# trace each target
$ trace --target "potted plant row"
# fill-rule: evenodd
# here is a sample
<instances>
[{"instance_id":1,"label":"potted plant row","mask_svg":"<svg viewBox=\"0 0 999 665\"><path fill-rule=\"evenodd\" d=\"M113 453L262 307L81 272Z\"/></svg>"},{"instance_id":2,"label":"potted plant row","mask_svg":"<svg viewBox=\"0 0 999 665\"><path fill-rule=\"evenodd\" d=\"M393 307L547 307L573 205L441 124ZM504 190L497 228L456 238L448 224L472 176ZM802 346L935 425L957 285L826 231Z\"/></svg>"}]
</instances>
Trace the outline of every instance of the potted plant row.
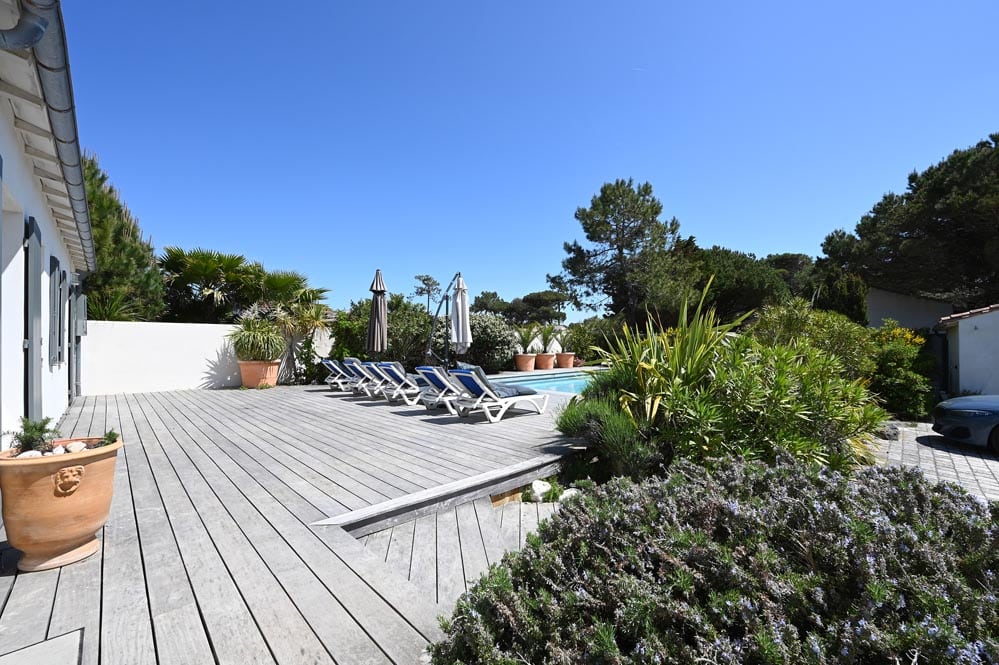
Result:
<instances>
[{"instance_id":1,"label":"potted plant row","mask_svg":"<svg viewBox=\"0 0 999 665\"><path fill-rule=\"evenodd\" d=\"M246 388L257 388L277 385L281 357L286 347L286 341L276 323L265 318L247 317L240 320L237 328L228 335L234 349L239 364L242 386Z\"/></svg>"},{"instance_id":2,"label":"potted plant row","mask_svg":"<svg viewBox=\"0 0 999 665\"><path fill-rule=\"evenodd\" d=\"M23 571L44 570L65 565L89 557L100 548L95 534L107 521L113 493L116 457L123 443L116 432L110 430L102 437L79 437L59 439L59 432L50 427L50 417L36 422L22 417L20 431L12 433L13 447L0 453L0 487L3 521L9 543L23 553L17 567Z\"/></svg>"},{"instance_id":3,"label":"potted plant row","mask_svg":"<svg viewBox=\"0 0 999 665\"><path fill-rule=\"evenodd\" d=\"M561 345L564 338L564 331L558 331L554 325L537 326L531 325L516 328L517 342L522 351L514 356L515 366L518 371L548 370L553 369L556 365L560 368L574 367L574 353L566 351ZM558 354L554 350L556 342L560 345ZM536 338L540 344L539 348L535 343Z\"/></svg>"}]
</instances>

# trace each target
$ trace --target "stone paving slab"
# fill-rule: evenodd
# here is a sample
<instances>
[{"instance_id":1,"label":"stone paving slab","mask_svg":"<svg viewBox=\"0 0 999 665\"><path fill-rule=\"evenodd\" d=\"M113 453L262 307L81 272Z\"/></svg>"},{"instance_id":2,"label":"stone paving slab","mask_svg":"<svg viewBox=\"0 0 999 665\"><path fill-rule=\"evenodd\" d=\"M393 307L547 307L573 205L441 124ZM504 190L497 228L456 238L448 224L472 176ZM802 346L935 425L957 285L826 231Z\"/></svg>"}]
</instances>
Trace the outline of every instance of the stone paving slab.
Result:
<instances>
[{"instance_id":1,"label":"stone paving slab","mask_svg":"<svg viewBox=\"0 0 999 665\"><path fill-rule=\"evenodd\" d=\"M894 423L900 428L899 441L879 441L878 457L881 463L896 466L920 467L929 480L953 482L960 485L971 493L993 500L999 500L999 457L987 449L958 443L948 440L932 431L930 423Z\"/></svg>"}]
</instances>

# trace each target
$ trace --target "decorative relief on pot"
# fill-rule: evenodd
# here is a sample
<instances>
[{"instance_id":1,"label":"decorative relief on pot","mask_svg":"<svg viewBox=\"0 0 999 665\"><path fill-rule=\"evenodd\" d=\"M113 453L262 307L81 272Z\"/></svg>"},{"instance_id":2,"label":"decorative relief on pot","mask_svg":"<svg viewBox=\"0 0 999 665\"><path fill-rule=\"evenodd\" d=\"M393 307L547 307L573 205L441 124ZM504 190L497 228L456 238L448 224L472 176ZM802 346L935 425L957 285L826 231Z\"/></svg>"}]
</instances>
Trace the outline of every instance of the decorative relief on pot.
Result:
<instances>
[{"instance_id":1,"label":"decorative relief on pot","mask_svg":"<svg viewBox=\"0 0 999 665\"><path fill-rule=\"evenodd\" d=\"M68 496L73 494L78 488L81 483L85 471L84 467L81 465L61 468L54 476L56 496Z\"/></svg>"}]
</instances>

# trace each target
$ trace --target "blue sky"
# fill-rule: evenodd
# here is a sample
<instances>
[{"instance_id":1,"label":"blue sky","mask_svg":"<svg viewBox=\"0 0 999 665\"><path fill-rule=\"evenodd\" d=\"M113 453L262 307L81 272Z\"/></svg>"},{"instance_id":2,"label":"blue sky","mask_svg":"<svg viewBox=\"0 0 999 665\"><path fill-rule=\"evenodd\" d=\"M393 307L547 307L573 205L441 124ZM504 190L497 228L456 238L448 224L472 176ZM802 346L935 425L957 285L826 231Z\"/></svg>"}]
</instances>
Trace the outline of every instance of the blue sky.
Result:
<instances>
[{"instance_id":1,"label":"blue sky","mask_svg":"<svg viewBox=\"0 0 999 665\"><path fill-rule=\"evenodd\" d=\"M609 180L628 177L651 182L664 207L701 246L721 245L759 255L787 251L816 255L827 232L852 226L886 191L903 191L907 175L999 130L994 27L999 21L999 4L992 2L707 3L550 1L546 2L323 2L285 6L271 2L76 2L63 3L82 143L96 155L156 246L204 247L242 253L272 269L295 269L331 291L328 301L335 308L365 296L375 268L382 268L389 290L411 293L415 273L431 273L443 283L462 270L472 294L491 289L508 299L545 287L545 273L559 271L563 241L582 237L573 215Z\"/></svg>"}]
</instances>

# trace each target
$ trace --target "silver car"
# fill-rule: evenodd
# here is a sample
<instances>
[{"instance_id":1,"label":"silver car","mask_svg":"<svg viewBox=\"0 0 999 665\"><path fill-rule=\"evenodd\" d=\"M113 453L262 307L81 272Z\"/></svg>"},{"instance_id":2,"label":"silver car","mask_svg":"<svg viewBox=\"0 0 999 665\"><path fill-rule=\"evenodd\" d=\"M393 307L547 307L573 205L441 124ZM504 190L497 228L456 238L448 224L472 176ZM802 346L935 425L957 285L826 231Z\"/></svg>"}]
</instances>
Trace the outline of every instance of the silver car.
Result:
<instances>
[{"instance_id":1,"label":"silver car","mask_svg":"<svg viewBox=\"0 0 999 665\"><path fill-rule=\"evenodd\" d=\"M947 438L956 441L990 448L994 452L999 454L999 395L983 395L952 398L940 403L933 410L933 430Z\"/></svg>"}]
</instances>

